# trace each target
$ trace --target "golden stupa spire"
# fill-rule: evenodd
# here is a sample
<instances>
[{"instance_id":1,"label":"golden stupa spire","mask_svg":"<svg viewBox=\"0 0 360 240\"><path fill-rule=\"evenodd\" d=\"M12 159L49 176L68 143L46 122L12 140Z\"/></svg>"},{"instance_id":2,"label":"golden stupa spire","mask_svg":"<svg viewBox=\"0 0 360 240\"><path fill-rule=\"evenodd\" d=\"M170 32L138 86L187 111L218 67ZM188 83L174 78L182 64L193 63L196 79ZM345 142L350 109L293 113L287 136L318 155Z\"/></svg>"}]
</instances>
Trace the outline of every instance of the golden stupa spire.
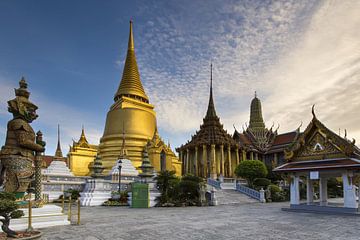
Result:
<instances>
[{"instance_id":1,"label":"golden stupa spire","mask_svg":"<svg viewBox=\"0 0 360 240\"><path fill-rule=\"evenodd\" d=\"M130 27L128 47L127 54L123 71L122 79L119 87L115 95L114 100L116 101L124 96L136 99L148 103L149 101L147 96L142 85L136 59L134 46L133 27L132 21L130 21Z\"/></svg>"},{"instance_id":2,"label":"golden stupa spire","mask_svg":"<svg viewBox=\"0 0 360 240\"><path fill-rule=\"evenodd\" d=\"M58 139L57 146L55 154L55 157L62 158L63 156L61 148L60 139L60 127L58 123Z\"/></svg>"}]
</instances>

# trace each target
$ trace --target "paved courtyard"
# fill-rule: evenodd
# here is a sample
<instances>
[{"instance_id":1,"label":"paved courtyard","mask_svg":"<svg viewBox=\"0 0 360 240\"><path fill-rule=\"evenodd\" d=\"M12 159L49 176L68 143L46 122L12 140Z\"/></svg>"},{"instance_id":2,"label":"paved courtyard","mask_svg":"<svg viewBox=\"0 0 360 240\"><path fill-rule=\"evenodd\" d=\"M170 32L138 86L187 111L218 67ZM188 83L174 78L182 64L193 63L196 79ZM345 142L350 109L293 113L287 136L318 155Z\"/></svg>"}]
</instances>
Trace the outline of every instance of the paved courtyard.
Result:
<instances>
[{"instance_id":1,"label":"paved courtyard","mask_svg":"<svg viewBox=\"0 0 360 240\"><path fill-rule=\"evenodd\" d=\"M44 235L43 239L53 240L72 239L85 240L126 239L182 239L186 240L195 239L199 240L237 239L307 239L342 239L360 239L360 217L354 216L343 216L285 212L279 210L283 206L287 206L288 203L270 203L266 204L254 203L233 205L223 205L215 207L160 208L142 209L132 209L125 207L100 207L82 208L82 222L80 226L76 225L43 229Z\"/></svg>"}]
</instances>

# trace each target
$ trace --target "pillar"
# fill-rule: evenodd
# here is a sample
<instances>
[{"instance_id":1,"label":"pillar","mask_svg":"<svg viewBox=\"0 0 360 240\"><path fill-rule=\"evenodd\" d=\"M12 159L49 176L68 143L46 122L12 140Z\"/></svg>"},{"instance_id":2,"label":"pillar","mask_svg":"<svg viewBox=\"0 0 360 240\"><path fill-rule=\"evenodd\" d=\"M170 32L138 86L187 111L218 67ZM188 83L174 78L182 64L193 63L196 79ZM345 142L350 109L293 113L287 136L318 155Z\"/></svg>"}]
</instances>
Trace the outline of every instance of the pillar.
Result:
<instances>
[{"instance_id":1,"label":"pillar","mask_svg":"<svg viewBox=\"0 0 360 240\"><path fill-rule=\"evenodd\" d=\"M250 152L250 160L254 160L254 153L252 152Z\"/></svg>"},{"instance_id":2,"label":"pillar","mask_svg":"<svg viewBox=\"0 0 360 240\"><path fill-rule=\"evenodd\" d=\"M345 172L343 174L342 172L343 187L344 203L344 207L351 208L358 208L358 204L356 200L356 194L355 187L352 182L352 174L347 174L349 173Z\"/></svg>"},{"instance_id":3,"label":"pillar","mask_svg":"<svg viewBox=\"0 0 360 240\"><path fill-rule=\"evenodd\" d=\"M203 150L202 163L203 167L202 172L202 177L207 178L207 149L206 145L203 145Z\"/></svg>"},{"instance_id":4,"label":"pillar","mask_svg":"<svg viewBox=\"0 0 360 240\"><path fill-rule=\"evenodd\" d=\"M187 149L186 152L186 174L189 173L190 167L190 155L189 157L190 153L189 155L189 149Z\"/></svg>"},{"instance_id":5,"label":"pillar","mask_svg":"<svg viewBox=\"0 0 360 240\"><path fill-rule=\"evenodd\" d=\"M232 169L231 156L231 148L229 145L227 149L228 155L227 153L228 157L228 165L229 173L229 177L232 177L233 173Z\"/></svg>"},{"instance_id":6,"label":"pillar","mask_svg":"<svg viewBox=\"0 0 360 240\"><path fill-rule=\"evenodd\" d=\"M224 153L224 146L222 145L220 145L220 151L221 157L220 161L221 165L220 169L220 173L223 177L225 175L224 166L224 160L225 162Z\"/></svg>"},{"instance_id":7,"label":"pillar","mask_svg":"<svg viewBox=\"0 0 360 240\"><path fill-rule=\"evenodd\" d=\"M255 153L255 160L259 160L258 155L258 153Z\"/></svg>"},{"instance_id":8,"label":"pillar","mask_svg":"<svg viewBox=\"0 0 360 240\"><path fill-rule=\"evenodd\" d=\"M211 144L210 162L210 178L215 179L217 178L216 169L216 164L215 160L216 162L215 149L215 144Z\"/></svg>"},{"instance_id":9,"label":"pillar","mask_svg":"<svg viewBox=\"0 0 360 240\"><path fill-rule=\"evenodd\" d=\"M246 160L246 151L244 150L242 150L242 160Z\"/></svg>"},{"instance_id":10,"label":"pillar","mask_svg":"<svg viewBox=\"0 0 360 240\"><path fill-rule=\"evenodd\" d=\"M310 176L307 176L307 205L311 205L313 202L313 194L314 196L313 189L313 182L310 178Z\"/></svg>"},{"instance_id":11,"label":"pillar","mask_svg":"<svg viewBox=\"0 0 360 240\"><path fill-rule=\"evenodd\" d=\"M198 167L198 148L196 145L195 150L195 154L194 159L195 157L194 162L194 175L199 176Z\"/></svg>"},{"instance_id":12,"label":"pillar","mask_svg":"<svg viewBox=\"0 0 360 240\"><path fill-rule=\"evenodd\" d=\"M293 205L299 205L300 201L299 184L299 176L293 175L291 176L290 193L290 204Z\"/></svg>"},{"instance_id":13,"label":"pillar","mask_svg":"<svg viewBox=\"0 0 360 240\"><path fill-rule=\"evenodd\" d=\"M320 177L319 185L320 201L320 206L326 206L327 204L327 197L328 199L327 192L327 178L323 177Z\"/></svg>"},{"instance_id":14,"label":"pillar","mask_svg":"<svg viewBox=\"0 0 360 240\"><path fill-rule=\"evenodd\" d=\"M278 154L276 153L274 153L274 160L275 166L278 166Z\"/></svg>"},{"instance_id":15,"label":"pillar","mask_svg":"<svg viewBox=\"0 0 360 240\"><path fill-rule=\"evenodd\" d=\"M236 166L239 165L239 151L236 147Z\"/></svg>"},{"instance_id":16,"label":"pillar","mask_svg":"<svg viewBox=\"0 0 360 240\"><path fill-rule=\"evenodd\" d=\"M184 157L184 153L182 149L179 154L180 161L182 162L182 175L186 174L185 173L185 166Z\"/></svg>"}]
</instances>

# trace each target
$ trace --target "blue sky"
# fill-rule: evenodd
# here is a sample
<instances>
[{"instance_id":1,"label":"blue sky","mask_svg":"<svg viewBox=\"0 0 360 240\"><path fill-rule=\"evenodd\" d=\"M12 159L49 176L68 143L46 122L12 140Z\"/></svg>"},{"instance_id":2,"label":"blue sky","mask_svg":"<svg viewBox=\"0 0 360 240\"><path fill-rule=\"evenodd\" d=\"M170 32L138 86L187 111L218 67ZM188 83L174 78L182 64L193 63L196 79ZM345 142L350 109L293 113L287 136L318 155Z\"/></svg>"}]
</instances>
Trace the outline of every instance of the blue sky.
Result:
<instances>
[{"instance_id":1,"label":"blue sky","mask_svg":"<svg viewBox=\"0 0 360 240\"><path fill-rule=\"evenodd\" d=\"M7 111L6 101L14 97L13 91L22 75L28 80L32 101L39 106L39 118L32 124L35 130L41 129L48 143L47 154L53 154L56 146L56 125L61 124L63 152L67 152L72 139L79 139L82 123L91 143L98 144L104 128L106 114L113 101L113 97L121 78L126 51L130 18L134 21L135 48L142 81L151 103L155 105L160 133L165 141L176 147L186 142L198 128L206 111L208 96L210 61L214 63L214 93L217 112L229 133L233 132L233 123L239 129L249 120L249 105L255 90L262 101L264 118L268 126L279 123L281 132L296 129L302 120L306 126L311 117L311 105L315 104L319 118L335 131L347 128L349 137L360 139L359 111L360 97L358 93L360 69L360 2L355 0L339 1L318 1L314 0L292 1L222 1L218 0L152 1L16 1L5 0L0 2L0 141L2 145L5 138L6 122L12 117Z\"/></svg>"}]
</instances>

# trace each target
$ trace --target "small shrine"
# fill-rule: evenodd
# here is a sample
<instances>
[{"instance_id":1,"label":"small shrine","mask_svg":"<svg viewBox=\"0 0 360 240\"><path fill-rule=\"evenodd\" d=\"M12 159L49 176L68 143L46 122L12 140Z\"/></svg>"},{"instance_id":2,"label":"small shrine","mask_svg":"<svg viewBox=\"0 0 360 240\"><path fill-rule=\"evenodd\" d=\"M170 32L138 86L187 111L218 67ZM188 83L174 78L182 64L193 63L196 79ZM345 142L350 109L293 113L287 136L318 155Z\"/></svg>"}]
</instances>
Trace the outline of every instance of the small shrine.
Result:
<instances>
[{"instance_id":1,"label":"small shrine","mask_svg":"<svg viewBox=\"0 0 360 240\"><path fill-rule=\"evenodd\" d=\"M347 213L358 213L358 205L356 193L355 178L360 176L360 150L355 144L355 138L351 141L335 133L329 129L317 119L313 107L312 112L313 116L312 120L306 129L292 147L285 151L286 163L274 169L274 172L287 174L291 177L290 190L290 209L283 209L286 210L299 211ZM343 204L332 203L328 197L327 183L328 179L333 177L341 178L343 185ZM299 183L303 180L306 182L307 196L306 202L300 202L300 198ZM319 184L319 200L314 200L314 183Z\"/></svg>"}]
</instances>

